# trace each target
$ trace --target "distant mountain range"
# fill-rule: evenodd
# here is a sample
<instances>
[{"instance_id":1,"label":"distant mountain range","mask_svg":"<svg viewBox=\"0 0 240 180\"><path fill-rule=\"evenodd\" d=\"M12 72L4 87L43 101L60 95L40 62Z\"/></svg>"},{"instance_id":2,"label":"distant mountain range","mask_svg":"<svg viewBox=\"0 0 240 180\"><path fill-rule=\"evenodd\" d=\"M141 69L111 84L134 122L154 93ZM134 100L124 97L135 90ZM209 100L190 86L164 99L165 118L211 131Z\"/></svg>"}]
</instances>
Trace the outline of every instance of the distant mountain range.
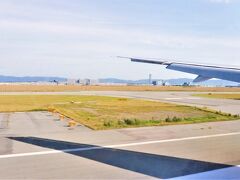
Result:
<instances>
[{"instance_id":1,"label":"distant mountain range","mask_svg":"<svg viewBox=\"0 0 240 180\"><path fill-rule=\"evenodd\" d=\"M9 76L1 76L0 74L0 82L4 83L13 82L51 82L55 81L62 82L66 82L67 80L67 78L59 77L54 77L34 76L27 76L23 77ZM146 79L134 80L128 80L113 78L106 78L104 79L99 79L99 82L102 83L111 83L130 84L148 84L150 80ZM223 80L210 80L204 82L198 83L195 85L212 86L237 86L240 84L232 82ZM193 79L183 78L179 78L177 79L169 79L165 80L157 79L153 79L153 81L161 81L166 82L171 85L183 85L184 83L188 83L192 84Z\"/></svg>"},{"instance_id":2,"label":"distant mountain range","mask_svg":"<svg viewBox=\"0 0 240 180\"><path fill-rule=\"evenodd\" d=\"M66 78L56 77L49 77L33 76L20 77L10 76L1 76L0 74L0 82L6 82L4 83L11 82L50 82L54 81L54 80L59 82L63 82L67 80Z\"/></svg>"}]
</instances>

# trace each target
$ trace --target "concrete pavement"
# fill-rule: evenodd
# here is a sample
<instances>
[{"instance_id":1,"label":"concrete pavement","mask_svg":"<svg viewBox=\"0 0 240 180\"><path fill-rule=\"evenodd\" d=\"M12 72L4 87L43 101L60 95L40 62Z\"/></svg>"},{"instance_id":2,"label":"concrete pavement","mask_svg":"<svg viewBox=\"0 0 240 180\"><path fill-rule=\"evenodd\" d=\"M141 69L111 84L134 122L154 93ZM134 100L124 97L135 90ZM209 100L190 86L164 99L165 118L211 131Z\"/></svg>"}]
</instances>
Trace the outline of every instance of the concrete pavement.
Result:
<instances>
[{"instance_id":1,"label":"concrete pavement","mask_svg":"<svg viewBox=\"0 0 240 180\"><path fill-rule=\"evenodd\" d=\"M102 131L93 131L81 126L71 129L66 126L67 121L59 121L49 113L45 112L29 112L25 113L0 113L0 179L99 179L146 179L159 178L163 179L174 178L186 178L206 176L205 173L210 173L207 177L211 177L213 171L216 177L224 171L228 171L223 178L231 177L236 178L240 177L240 171L237 165L240 165L240 121L231 121L186 125L158 127L137 128Z\"/></svg>"}]
</instances>

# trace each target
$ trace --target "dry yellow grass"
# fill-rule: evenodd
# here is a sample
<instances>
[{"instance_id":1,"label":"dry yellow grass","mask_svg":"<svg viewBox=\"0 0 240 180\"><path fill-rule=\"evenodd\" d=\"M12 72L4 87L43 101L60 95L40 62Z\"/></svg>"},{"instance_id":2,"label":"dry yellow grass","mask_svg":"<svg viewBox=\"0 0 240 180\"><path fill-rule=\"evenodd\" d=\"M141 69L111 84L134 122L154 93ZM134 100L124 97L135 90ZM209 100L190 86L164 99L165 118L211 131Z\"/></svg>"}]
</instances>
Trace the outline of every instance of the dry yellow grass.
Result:
<instances>
[{"instance_id":1,"label":"dry yellow grass","mask_svg":"<svg viewBox=\"0 0 240 180\"><path fill-rule=\"evenodd\" d=\"M198 122L217 121L237 119L233 116L192 107L172 104L150 101L122 98L94 96L84 96L62 95L0 95L0 112L30 111L48 110L51 112L57 112L91 128L96 130L103 129L107 129L127 127L154 126L174 124L191 123Z\"/></svg>"},{"instance_id":2,"label":"dry yellow grass","mask_svg":"<svg viewBox=\"0 0 240 180\"><path fill-rule=\"evenodd\" d=\"M170 86L164 86L166 87L160 86L89 86L69 85L24 85L18 84L20 85L14 84L10 84L8 85L0 85L0 92L58 92L79 91L185 91L206 92L240 92L240 88L215 87L190 87Z\"/></svg>"},{"instance_id":3,"label":"dry yellow grass","mask_svg":"<svg viewBox=\"0 0 240 180\"><path fill-rule=\"evenodd\" d=\"M207 94L197 94L193 96L197 96L209 98L226 99L240 100L240 93L236 94L233 93L229 94L220 93L220 94L209 93Z\"/></svg>"}]
</instances>

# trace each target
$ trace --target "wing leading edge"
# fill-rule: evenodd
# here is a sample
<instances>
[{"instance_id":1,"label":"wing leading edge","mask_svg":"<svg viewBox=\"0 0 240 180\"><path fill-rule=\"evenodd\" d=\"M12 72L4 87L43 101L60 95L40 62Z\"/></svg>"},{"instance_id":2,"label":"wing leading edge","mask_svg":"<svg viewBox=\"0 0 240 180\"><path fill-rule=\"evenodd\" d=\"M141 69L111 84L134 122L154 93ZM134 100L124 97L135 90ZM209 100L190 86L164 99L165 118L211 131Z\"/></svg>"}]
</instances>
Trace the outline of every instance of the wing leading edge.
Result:
<instances>
[{"instance_id":1,"label":"wing leading edge","mask_svg":"<svg viewBox=\"0 0 240 180\"><path fill-rule=\"evenodd\" d=\"M198 77L193 81L196 82L200 82L208 80L214 78L226 80L240 83L240 69L238 68L223 67L217 66L204 65L191 63L185 63L177 62L166 60L145 59L138 58L125 57L123 57L125 58L129 58L133 62L148 63L153 64L166 65L166 68L169 69L183 72L198 75Z\"/></svg>"}]
</instances>

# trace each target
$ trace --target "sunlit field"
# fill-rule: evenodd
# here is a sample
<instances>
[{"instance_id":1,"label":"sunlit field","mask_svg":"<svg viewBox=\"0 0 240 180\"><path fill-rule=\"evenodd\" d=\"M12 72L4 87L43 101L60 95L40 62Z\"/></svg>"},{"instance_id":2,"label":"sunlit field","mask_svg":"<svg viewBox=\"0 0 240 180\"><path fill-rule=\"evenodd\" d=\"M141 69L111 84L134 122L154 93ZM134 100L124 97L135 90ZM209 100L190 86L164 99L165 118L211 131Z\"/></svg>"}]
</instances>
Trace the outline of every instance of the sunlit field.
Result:
<instances>
[{"instance_id":1,"label":"sunlit field","mask_svg":"<svg viewBox=\"0 0 240 180\"><path fill-rule=\"evenodd\" d=\"M210 93L206 94L197 94L193 96L197 96L209 98L226 99L240 100L240 93L238 94L234 94L230 93L232 94L227 94L221 93L219 94Z\"/></svg>"},{"instance_id":2,"label":"sunlit field","mask_svg":"<svg viewBox=\"0 0 240 180\"><path fill-rule=\"evenodd\" d=\"M90 128L95 130L119 128L130 127L153 126L193 123L215 121L233 120L238 118L238 116L193 107L158 102L142 100L110 97L90 96L77 96L45 95L2 95L0 98L0 111L3 112L28 111L54 111L72 119Z\"/></svg>"}]
</instances>

